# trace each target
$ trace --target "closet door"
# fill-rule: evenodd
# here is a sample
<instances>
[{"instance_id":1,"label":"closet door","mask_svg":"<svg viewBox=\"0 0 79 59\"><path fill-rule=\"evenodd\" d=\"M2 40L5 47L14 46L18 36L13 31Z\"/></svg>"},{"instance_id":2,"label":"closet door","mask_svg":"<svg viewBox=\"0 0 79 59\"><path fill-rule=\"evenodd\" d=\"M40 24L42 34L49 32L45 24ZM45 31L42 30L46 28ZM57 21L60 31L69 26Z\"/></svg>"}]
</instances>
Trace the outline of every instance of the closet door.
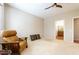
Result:
<instances>
[{"instance_id":1,"label":"closet door","mask_svg":"<svg viewBox=\"0 0 79 59\"><path fill-rule=\"evenodd\" d=\"M75 18L74 21L74 40L78 40L79 42L79 18Z\"/></svg>"}]
</instances>

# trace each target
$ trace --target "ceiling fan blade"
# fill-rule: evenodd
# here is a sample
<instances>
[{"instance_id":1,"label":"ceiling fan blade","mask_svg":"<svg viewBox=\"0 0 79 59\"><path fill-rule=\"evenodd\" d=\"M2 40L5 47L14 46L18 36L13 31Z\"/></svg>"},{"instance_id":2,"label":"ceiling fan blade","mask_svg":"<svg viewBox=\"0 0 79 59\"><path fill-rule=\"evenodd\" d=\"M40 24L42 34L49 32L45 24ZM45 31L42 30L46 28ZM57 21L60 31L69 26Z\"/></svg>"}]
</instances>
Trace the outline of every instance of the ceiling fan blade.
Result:
<instances>
[{"instance_id":1,"label":"ceiling fan blade","mask_svg":"<svg viewBox=\"0 0 79 59\"><path fill-rule=\"evenodd\" d=\"M60 5L56 5L56 7L62 8L62 6Z\"/></svg>"},{"instance_id":2,"label":"ceiling fan blade","mask_svg":"<svg viewBox=\"0 0 79 59\"><path fill-rule=\"evenodd\" d=\"M54 4L44 9L48 9L55 6L56 5L58 4L56 3L54 3Z\"/></svg>"},{"instance_id":3,"label":"ceiling fan blade","mask_svg":"<svg viewBox=\"0 0 79 59\"><path fill-rule=\"evenodd\" d=\"M45 8L46 9L52 8L50 7L52 6Z\"/></svg>"}]
</instances>

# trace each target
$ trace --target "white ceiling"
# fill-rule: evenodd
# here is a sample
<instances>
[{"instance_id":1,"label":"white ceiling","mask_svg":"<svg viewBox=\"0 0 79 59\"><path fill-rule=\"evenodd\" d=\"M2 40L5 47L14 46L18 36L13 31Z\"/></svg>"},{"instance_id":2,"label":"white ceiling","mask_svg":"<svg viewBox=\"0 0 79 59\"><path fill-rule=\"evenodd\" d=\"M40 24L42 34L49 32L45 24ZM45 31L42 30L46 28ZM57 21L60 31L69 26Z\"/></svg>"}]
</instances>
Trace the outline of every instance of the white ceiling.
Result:
<instances>
[{"instance_id":1,"label":"white ceiling","mask_svg":"<svg viewBox=\"0 0 79 59\"><path fill-rule=\"evenodd\" d=\"M59 8L53 7L47 10L45 10L45 8L53 4L54 3L11 3L8 5L12 5L10 6L15 7L25 12L27 12L33 15L43 18L49 16L51 16L52 14L52 16L62 13L70 11L77 9L79 9L79 3L57 3L63 6L63 8Z\"/></svg>"}]
</instances>

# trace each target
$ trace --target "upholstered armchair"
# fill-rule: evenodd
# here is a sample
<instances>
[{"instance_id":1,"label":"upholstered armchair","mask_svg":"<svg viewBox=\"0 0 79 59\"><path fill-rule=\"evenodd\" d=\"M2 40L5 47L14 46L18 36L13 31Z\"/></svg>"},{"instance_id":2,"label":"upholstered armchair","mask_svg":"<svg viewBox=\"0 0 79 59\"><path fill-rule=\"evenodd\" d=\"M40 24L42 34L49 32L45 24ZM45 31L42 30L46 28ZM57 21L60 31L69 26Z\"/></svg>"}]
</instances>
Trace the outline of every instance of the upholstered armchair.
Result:
<instances>
[{"instance_id":1,"label":"upholstered armchair","mask_svg":"<svg viewBox=\"0 0 79 59\"><path fill-rule=\"evenodd\" d=\"M3 41L7 42L5 43L9 42L9 43L13 42L17 43L18 42L20 47L19 51L21 52L26 48L27 44L26 40L18 37L17 34L18 33L14 30L6 30L8 31L3 31L2 35L3 37ZM16 48L15 47L15 49L16 49Z\"/></svg>"}]
</instances>

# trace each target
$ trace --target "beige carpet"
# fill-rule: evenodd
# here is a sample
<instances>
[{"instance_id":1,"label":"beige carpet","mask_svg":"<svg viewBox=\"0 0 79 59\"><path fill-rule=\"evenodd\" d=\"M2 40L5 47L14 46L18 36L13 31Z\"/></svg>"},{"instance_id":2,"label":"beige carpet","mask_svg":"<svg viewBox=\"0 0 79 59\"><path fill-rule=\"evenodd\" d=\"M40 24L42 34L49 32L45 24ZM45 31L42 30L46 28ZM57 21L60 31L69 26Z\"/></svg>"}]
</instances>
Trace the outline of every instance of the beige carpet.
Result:
<instances>
[{"instance_id":1,"label":"beige carpet","mask_svg":"<svg viewBox=\"0 0 79 59\"><path fill-rule=\"evenodd\" d=\"M79 44L67 42L61 41L63 40L50 41L44 40L43 39L39 40L33 41L29 43L28 44L29 47L22 52L22 55L66 55L73 54L71 55L75 54L73 55L78 54L79 54Z\"/></svg>"}]
</instances>

